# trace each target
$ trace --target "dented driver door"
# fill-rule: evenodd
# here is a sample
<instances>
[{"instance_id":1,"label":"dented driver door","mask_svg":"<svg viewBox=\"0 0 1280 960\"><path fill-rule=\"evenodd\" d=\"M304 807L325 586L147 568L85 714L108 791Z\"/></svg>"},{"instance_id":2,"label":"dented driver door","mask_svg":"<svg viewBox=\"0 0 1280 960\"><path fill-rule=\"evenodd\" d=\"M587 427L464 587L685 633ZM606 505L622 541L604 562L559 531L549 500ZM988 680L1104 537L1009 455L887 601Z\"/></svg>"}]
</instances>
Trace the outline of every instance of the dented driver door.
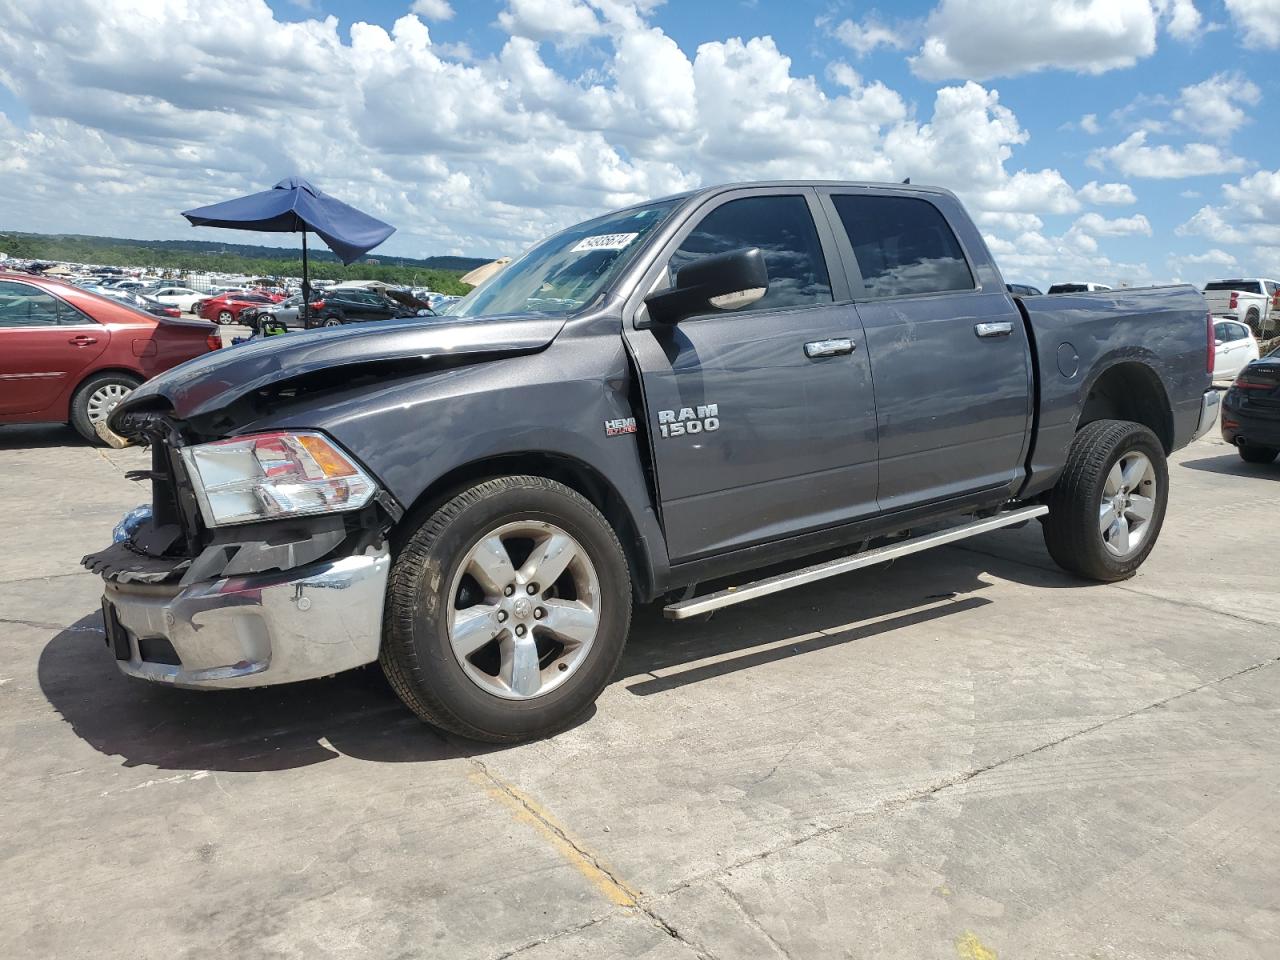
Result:
<instances>
[{"instance_id":1,"label":"dented driver door","mask_svg":"<svg viewBox=\"0 0 1280 960\"><path fill-rule=\"evenodd\" d=\"M642 376L647 436L652 447L669 557L674 561L698 558L875 515L877 511L877 439L872 385L859 317L848 298L846 279L828 241L829 230L806 190L753 189L715 198L672 238L645 284L661 286L683 264L702 256L745 247L759 247L765 255L771 280L767 297L742 310L713 312L670 326L648 324L642 307L627 331L628 344Z\"/></svg>"}]
</instances>

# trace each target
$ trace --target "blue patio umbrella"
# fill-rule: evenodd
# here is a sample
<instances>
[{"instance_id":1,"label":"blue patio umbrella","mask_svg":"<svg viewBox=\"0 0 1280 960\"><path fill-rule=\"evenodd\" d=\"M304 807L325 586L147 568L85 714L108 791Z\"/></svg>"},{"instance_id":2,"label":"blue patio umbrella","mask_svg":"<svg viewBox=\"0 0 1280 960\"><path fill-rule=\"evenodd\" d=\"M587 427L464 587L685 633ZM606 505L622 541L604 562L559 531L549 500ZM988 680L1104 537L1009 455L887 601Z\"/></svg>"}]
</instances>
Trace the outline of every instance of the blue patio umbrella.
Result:
<instances>
[{"instance_id":1,"label":"blue patio umbrella","mask_svg":"<svg viewBox=\"0 0 1280 960\"><path fill-rule=\"evenodd\" d=\"M304 317L310 300L308 272L307 232L315 232L344 264L349 264L387 239L396 229L322 192L303 178L289 177L276 184L272 189L183 212L193 226L208 226L262 232L302 232Z\"/></svg>"}]
</instances>

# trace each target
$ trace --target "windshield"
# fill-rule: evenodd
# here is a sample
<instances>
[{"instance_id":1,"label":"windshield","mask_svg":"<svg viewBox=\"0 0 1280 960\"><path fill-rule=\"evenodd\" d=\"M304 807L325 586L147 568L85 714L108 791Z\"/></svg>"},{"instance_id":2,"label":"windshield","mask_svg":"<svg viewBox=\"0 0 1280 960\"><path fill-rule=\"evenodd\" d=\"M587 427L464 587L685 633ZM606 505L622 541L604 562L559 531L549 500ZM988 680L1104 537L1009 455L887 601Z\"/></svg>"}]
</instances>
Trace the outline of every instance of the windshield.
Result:
<instances>
[{"instance_id":1,"label":"windshield","mask_svg":"<svg viewBox=\"0 0 1280 960\"><path fill-rule=\"evenodd\" d=\"M568 314L580 310L597 296L629 261L649 233L663 222L680 201L670 200L610 214L575 226L539 243L449 309L449 315L467 317L517 313Z\"/></svg>"}]
</instances>

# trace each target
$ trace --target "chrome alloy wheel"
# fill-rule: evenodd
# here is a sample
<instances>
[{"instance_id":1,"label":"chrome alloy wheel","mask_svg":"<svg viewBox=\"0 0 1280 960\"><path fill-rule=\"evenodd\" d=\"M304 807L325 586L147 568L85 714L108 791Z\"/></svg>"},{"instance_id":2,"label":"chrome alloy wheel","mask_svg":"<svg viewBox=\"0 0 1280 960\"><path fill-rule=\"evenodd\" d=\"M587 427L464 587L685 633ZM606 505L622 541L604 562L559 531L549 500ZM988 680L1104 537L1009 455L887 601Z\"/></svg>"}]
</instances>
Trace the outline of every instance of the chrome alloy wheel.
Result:
<instances>
[{"instance_id":1,"label":"chrome alloy wheel","mask_svg":"<svg viewBox=\"0 0 1280 960\"><path fill-rule=\"evenodd\" d=\"M449 593L448 628L451 650L468 677L486 692L505 699L522 700L546 695L566 681L585 661L600 627L600 590L596 571L582 546L565 531L548 522L529 520L504 524L481 537L457 567Z\"/></svg>"},{"instance_id":2,"label":"chrome alloy wheel","mask_svg":"<svg viewBox=\"0 0 1280 960\"><path fill-rule=\"evenodd\" d=\"M90 422L95 424L104 421L121 401L132 392L132 388L122 383L109 383L101 386L90 395L87 401L87 412Z\"/></svg>"},{"instance_id":3,"label":"chrome alloy wheel","mask_svg":"<svg viewBox=\"0 0 1280 960\"><path fill-rule=\"evenodd\" d=\"M1106 477L1099 513L1099 527L1105 547L1115 557L1125 559L1140 549L1146 538L1155 509L1157 492L1155 468L1145 454L1132 451L1121 456Z\"/></svg>"}]
</instances>

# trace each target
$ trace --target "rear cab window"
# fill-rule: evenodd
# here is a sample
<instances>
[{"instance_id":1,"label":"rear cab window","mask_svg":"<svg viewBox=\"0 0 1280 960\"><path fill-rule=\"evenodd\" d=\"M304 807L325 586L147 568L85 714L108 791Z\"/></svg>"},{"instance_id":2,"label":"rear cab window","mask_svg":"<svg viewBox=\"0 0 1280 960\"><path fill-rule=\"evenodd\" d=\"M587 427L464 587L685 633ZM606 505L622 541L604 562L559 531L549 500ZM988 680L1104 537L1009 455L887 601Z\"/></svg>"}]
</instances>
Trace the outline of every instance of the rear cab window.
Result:
<instances>
[{"instance_id":1,"label":"rear cab window","mask_svg":"<svg viewBox=\"0 0 1280 960\"><path fill-rule=\"evenodd\" d=\"M1205 285L1204 291L1235 291L1258 294L1262 292L1260 281L1253 281L1236 279L1232 280L1213 281Z\"/></svg>"},{"instance_id":2,"label":"rear cab window","mask_svg":"<svg viewBox=\"0 0 1280 960\"><path fill-rule=\"evenodd\" d=\"M863 290L854 289L855 299L911 296L975 290L974 277L960 244L942 212L932 203L922 198L832 193L831 200L846 234L862 277Z\"/></svg>"}]
</instances>

